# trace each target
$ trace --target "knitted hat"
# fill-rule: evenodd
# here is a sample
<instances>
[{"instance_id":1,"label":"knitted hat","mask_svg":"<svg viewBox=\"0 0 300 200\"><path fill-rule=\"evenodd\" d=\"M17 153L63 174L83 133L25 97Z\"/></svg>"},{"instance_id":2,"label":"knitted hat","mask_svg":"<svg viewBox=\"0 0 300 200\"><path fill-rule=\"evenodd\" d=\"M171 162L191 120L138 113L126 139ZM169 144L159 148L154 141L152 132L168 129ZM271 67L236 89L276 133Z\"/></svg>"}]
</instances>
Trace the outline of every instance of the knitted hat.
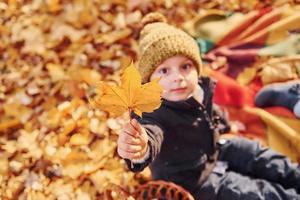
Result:
<instances>
[{"instance_id":1,"label":"knitted hat","mask_svg":"<svg viewBox=\"0 0 300 200\"><path fill-rule=\"evenodd\" d=\"M193 38L183 31L172 26L166 23L166 18L162 14L155 12L147 15L141 20L144 26L140 33L139 46L139 60L138 69L142 77L142 82L144 83L148 82L151 75L154 71L157 66L167 59L173 56L180 55L186 56L193 61L197 69L199 76L202 71L202 62L200 56L200 51L196 42Z\"/></svg>"}]
</instances>

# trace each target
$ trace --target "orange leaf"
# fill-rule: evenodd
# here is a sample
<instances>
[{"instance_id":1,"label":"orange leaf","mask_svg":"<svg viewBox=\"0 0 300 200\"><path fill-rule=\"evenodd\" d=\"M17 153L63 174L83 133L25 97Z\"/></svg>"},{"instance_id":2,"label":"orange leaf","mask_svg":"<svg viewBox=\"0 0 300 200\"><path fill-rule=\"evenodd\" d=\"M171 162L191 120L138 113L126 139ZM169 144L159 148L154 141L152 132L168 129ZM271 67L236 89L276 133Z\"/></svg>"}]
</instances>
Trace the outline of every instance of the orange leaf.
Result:
<instances>
[{"instance_id":1,"label":"orange leaf","mask_svg":"<svg viewBox=\"0 0 300 200\"><path fill-rule=\"evenodd\" d=\"M141 116L143 112L151 112L155 109L159 107L161 103L161 95L162 89L158 82L158 80L154 80L146 84L142 85L141 82L141 77L135 66L132 64L126 68L121 78L122 84L120 87L102 82L98 87L99 95L94 101L95 105L100 109L107 111L111 114L115 116L119 116L128 111L134 111L137 115Z\"/></svg>"}]
</instances>

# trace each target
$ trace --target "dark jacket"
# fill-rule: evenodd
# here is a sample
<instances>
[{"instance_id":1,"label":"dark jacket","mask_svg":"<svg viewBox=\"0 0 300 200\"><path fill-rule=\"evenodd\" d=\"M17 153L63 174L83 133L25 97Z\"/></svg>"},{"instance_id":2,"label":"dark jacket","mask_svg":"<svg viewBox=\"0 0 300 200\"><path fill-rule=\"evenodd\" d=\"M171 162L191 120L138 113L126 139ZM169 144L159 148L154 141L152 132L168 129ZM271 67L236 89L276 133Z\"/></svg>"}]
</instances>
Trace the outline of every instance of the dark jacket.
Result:
<instances>
[{"instance_id":1,"label":"dark jacket","mask_svg":"<svg viewBox=\"0 0 300 200\"><path fill-rule=\"evenodd\" d=\"M150 157L144 163L138 164L134 164L127 160L126 161L130 170L135 171L140 171L150 164L153 180L164 180L176 183L182 186L191 192L201 185L208 175L207 171L208 165L213 164L215 160L216 150L216 142L219 132L228 130L228 126L224 120L214 112L212 103L213 91L216 83L209 78L204 77L199 79L199 83L204 91L204 99L202 105L192 97L184 101L172 102L165 100L164 99L160 108L151 113L145 113L138 120L146 130L149 137L149 141Z\"/></svg>"}]
</instances>

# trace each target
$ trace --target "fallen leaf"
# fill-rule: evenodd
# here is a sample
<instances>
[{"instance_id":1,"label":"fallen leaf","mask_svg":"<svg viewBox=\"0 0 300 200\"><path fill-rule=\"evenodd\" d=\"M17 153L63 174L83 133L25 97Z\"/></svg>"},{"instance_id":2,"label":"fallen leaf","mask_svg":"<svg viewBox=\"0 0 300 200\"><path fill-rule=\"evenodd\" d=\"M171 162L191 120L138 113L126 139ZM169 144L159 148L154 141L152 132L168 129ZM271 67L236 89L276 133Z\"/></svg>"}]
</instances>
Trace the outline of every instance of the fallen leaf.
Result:
<instances>
[{"instance_id":1,"label":"fallen leaf","mask_svg":"<svg viewBox=\"0 0 300 200\"><path fill-rule=\"evenodd\" d=\"M72 136L70 140L70 144L75 145L86 145L90 142L90 138L89 135L85 135L80 133L77 133L73 135Z\"/></svg>"},{"instance_id":2,"label":"fallen leaf","mask_svg":"<svg viewBox=\"0 0 300 200\"><path fill-rule=\"evenodd\" d=\"M63 68L62 67L62 66L50 63L46 65L46 67L48 70L51 78L53 82L62 81L60 80L65 80L66 78L66 73L65 73Z\"/></svg>"},{"instance_id":3,"label":"fallen leaf","mask_svg":"<svg viewBox=\"0 0 300 200\"><path fill-rule=\"evenodd\" d=\"M4 121L0 121L0 132L8 130L10 128L18 126L20 123L20 121L19 120L14 118L15 119L8 119Z\"/></svg>"},{"instance_id":4,"label":"fallen leaf","mask_svg":"<svg viewBox=\"0 0 300 200\"><path fill-rule=\"evenodd\" d=\"M59 2L61 1L58 0L53 0L49 1L46 1L48 5L48 8L50 12L56 12L60 10L61 10L62 7Z\"/></svg>"},{"instance_id":5,"label":"fallen leaf","mask_svg":"<svg viewBox=\"0 0 300 200\"><path fill-rule=\"evenodd\" d=\"M106 83L102 82L97 89L98 89L99 96L95 98L94 102L97 108L106 111L115 116L119 116L128 111L134 111L137 115L141 116L142 112L151 112L155 109L159 107L161 103L161 96L162 89L157 80L152 81L143 85L141 83L141 77L135 66L132 64L126 68L122 76L121 80L122 82L121 87L114 85L110 85Z\"/></svg>"},{"instance_id":6,"label":"fallen leaf","mask_svg":"<svg viewBox=\"0 0 300 200\"><path fill-rule=\"evenodd\" d=\"M128 28L126 28L122 30L116 30L109 33L107 33L100 35L97 39L96 37L96 42L98 43L102 43L102 42L108 45L110 45L129 36L132 32L132 30Z\"/></svg>"}]
</instances>

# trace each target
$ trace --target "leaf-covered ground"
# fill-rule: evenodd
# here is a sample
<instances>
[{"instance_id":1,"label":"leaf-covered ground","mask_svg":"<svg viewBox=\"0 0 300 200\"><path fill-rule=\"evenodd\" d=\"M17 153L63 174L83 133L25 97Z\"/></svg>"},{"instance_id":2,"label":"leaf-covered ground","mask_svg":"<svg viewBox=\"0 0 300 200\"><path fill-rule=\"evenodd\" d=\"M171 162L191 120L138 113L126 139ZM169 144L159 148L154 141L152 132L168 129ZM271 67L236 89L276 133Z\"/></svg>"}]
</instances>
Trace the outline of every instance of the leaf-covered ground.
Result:
<instances>
[{"instance_id":1,"label":"leaf-covered ground","mask_svg":"<svg viewBox=\"0 0 300 200\"><path fill-rule=\"evenodd\" d=\"M6 0L0 2L0 164L0 199L57 199L61 200L74 199L86 200L91 199L104 199L106 190L111 188L113 184L119 185L131 192L139 184L149 179L149 171L139 174L134 174L126 170L125 163L116 155L116 140L122 124L127 120L126 116L114 119L108 117L107 113L93 108L88 101L88 97L94 94L93 88L97 82L102 80L110 82L119 82L121 69L137 58L137 39L140 28L139 23L145 14L152 11L159 11L166 15L170 22L180 27L186 21L195 17L200 9L209 9L236 10L244 12L270 5L279 6L289 1L242 1L234 0L230 1L220 0L209 1L203 0L198 1L186 0L160 0L146 1L130 0L126 1L120 0L71 0ZM116 192L110 195L116 199L120 198Z\"/></svg>"}]
</instances>

